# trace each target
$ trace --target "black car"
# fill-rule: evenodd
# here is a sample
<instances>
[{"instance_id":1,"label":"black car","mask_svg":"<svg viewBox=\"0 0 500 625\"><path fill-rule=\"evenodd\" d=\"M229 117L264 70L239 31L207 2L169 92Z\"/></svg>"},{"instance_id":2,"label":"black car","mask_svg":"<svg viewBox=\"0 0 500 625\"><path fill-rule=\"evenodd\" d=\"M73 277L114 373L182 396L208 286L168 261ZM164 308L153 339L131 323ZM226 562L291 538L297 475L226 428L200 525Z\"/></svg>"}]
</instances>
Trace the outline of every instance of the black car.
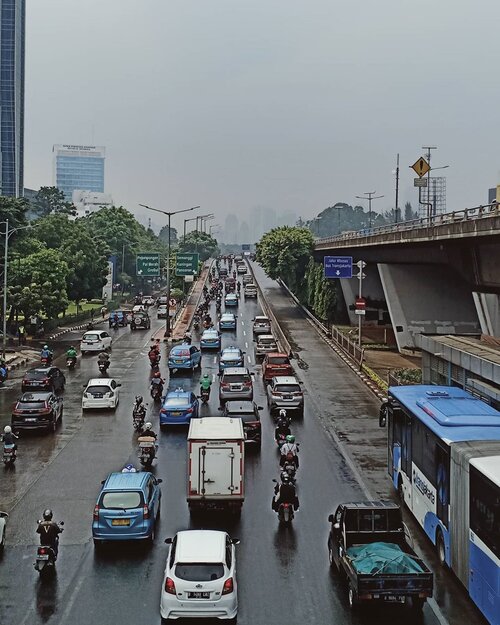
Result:
<instances>
[{"instance_id":1,"label":"black car","mask_svg":"<svg viewBox=\"0 0 500 625\"><path fill-rule=\"evenodd\" d=\"M65 382L65 377L62 371L58 368L53 366L29 369L25 374L22 381L21 388L22 392L33 391L49 391L56 392L60 390L64 390Z\"/></svg>"},{"instance_id":2,"label":"black car","mask_svg":"<svg viewBox=\"0 0 500 625\"><path fill-rule=\"evenodd\" d=\"M245 436L245 442L254 444L260 448L261 444L261 424L259 411L262 410L262 406L257 406L254 401L246 400L234 400L225 402L223 415L226 417L232 417L241 418L243 425Z\"/></svg>"},{"instance_id":3,"label":"black car","mask_svg":"<svg viewBox=\"0 0 500 625\"><path fill-rule=\"evenodd\" d=\"M133 313L130 323L131 330L142 329L150 329L151 323L149 315L145 312L140 311Z\"/></svg>"},{"instance_id":4,"label":"black car","mask_svg":"<svg viewBox=\"0 0 500 625\"><path fill-rule=\"evenodd\" d=\"M57 397L53 392L27 392L22 395L15 405L12 413L11 420L12 427L17 430L22 429L45 429L55 431L58 422L62 421L63 411L63 401L61 397Z\"/></svg>"}]
</instances>

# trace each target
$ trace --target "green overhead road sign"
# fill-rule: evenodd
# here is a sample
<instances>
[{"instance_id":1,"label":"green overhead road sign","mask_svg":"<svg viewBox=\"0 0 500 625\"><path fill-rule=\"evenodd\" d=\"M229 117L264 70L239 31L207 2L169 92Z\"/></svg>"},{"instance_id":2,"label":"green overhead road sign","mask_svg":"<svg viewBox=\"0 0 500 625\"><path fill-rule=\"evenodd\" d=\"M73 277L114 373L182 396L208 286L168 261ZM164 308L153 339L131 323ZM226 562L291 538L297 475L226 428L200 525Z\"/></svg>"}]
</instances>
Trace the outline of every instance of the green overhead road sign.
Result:
<instances>
[{"instance_id":1,"label":"green overhead road sign","mask_svg":"<svg viewBox=\"0 0 500 625\"><path fill-rule=\"evenodd\" d=\"M199 253L177 253L176 260L176 276L192 276L198 273L199 257Z\"/></svg>"},{"instance_id":2,"label":"green overhead road sign","mask_svg":"<svg viewBox=\"0 0 500 625\"><path fill-rule=\"evenodd\" d=\"M136 272L137 276L144 277L160 277L160 253L141 253L137 254L136 259Z\"/></svg>"}]
</instances>

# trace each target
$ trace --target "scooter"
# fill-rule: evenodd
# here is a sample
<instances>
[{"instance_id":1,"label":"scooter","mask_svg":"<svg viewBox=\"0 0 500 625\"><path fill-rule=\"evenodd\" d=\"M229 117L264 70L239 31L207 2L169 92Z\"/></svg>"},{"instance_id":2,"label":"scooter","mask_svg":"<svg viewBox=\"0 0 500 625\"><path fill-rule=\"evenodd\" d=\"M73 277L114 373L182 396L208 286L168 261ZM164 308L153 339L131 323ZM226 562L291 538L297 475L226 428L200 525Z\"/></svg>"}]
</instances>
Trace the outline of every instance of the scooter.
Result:
<instances>
[{"instance_id":1,"label":"scooter","mask_svg":"<svg viewBox=\"0 0 500 625\"><path fill-rule=\"evenodd\" d=\"M208 389L204 389L202 388L200 392L200 397L202 401L203 404L207 404L209 402L210 392Z\"/></svg>"},{"instance_id":2,"label":"scooter","mask_svg":"<svg viewBox=\"0 0 500 625\"><path fill-rule=\"evenodd\" d=\"M98 364L99 372L104 375L107 371L109 367L109 361L99 361Z\"/></svg>"},{"instance_id":3,"label":"scooter","mask_svg":"<svg viewBox=\"0 0 500 625\"><path fill-rule=\"evenodd\" d=\"M135 432L140 432L142 429L144 424L146 411L145 407L142 405L136 410L134 406L133 416L132 414L133 420L133 425Z\"/></svg>"},{"instance_id":4,"label":"scooter","mask_svg":"<svg viewBox=\"0 0 500 625\"><path fill-rule=\"evenodd\" d=\"M41 365L45 367L47 367L51 365L52 363L52 356L41 356L40 361Z\"/></svg>"},{"instance_id":5,"label":"scooter","mask_svg":"<svg viewBox=\"0 0 500 625\"><path fill-rule=\"evenodd\" d=\"M17 457L16 444L4 444L3 453L3 462L6 467L13 467L15 463Z\"/></svg>"},{"instance_id":6,"label":"scooter","mask_svg":"<svg viewBox=\"0 0 500 625\"><path fill-rule=\"evenodd\" d=\"M77 359L75 358L67 358L66 364L69 370L71 370L75 368L77 361Z\"/></svg>"},{"instance_id":7,"label":"scooter","mask_svg":"<svg viewBox=\"0 0 500 625\"><path fill-rule=\"evenodd\" d=\"M37 549L36 561L33 565L35 570L39 572L40 576L44 576L50 573L55 573L55 565L57 558L57 556L54 550L51 546L44 545L40 545ZM61 531L63 531L62 527L64 523L62 520L58 525L61 527ZM38 521L39 524L42 521Z\"/></svg>"},{"instance_id":8,"label":"scooter","mask_svg":"<svg viewBox=\"0 0 500 625\"><path fill-rule=\"evenodd\" d=\"M195 318L193 322L193 329L196 331L198 331L200 326L199 319Z\"/></svg>"},{"instance_id":9,"label":"scooter","mask_svg":"<svg viewBox=\"0 0 500 625\"><path fill-rule=\"evenodd\" d=\"M160 384L156 384L152 386L151 391L151 395L152 399L156 402L161 400L161 398L163 391L163 386Z\"/></svg>"},{"instance_id":10,"label":"scooter","mask_svg":"<svg viewBox=\"0 0 500 625\"><path fill-rule=\"evenodd\" d=\"M138 438L139 446L139 450L138 455L141 465L145 467L150 467L152 463L156 456L156 442L154 437L144 436Z\"/></svg>"},{"instance_id":11,"label":"scooter","mask_svg":"<svg viewBox=\"0 0 500 625\"><path fill-rule=\"evenodd\" d=\"M287 524L291 523L294 517L294 512L293 505L289 503L281 503L278 508L277 512L280 523Z\"/></svg>"}]
</instances>

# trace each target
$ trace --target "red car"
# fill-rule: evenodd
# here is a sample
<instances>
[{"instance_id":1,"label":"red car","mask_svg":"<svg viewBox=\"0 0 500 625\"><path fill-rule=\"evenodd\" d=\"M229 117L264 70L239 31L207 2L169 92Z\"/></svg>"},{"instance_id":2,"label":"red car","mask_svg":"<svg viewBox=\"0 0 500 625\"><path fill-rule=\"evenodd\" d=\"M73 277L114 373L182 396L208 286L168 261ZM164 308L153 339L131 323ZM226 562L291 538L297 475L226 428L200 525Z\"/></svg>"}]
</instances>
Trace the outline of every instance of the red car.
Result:
<instances>
[{"instance_id":1,"label":"red car","mask_svg":"<svg viewBox=\"0 0 500 625\"><path fill-rule=\"evenodd\" d=\"M294 374L293 369L288 356L285 353L271 352L264 357L262 369L264 382L269 382L274 376L289 376Z\"/></svg>"}]
</instances>

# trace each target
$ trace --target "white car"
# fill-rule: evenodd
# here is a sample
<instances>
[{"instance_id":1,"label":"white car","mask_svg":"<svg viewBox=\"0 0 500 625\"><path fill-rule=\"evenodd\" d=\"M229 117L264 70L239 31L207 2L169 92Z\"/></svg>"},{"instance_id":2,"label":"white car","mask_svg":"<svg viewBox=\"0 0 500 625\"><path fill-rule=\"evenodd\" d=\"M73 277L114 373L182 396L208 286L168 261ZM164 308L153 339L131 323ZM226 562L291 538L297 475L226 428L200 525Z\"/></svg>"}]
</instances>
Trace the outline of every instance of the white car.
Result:
<instances>
[{"instance_id":1,"label":"white car","mask_svg":"<svg viewBox=\"0 0 500 625\"><path fill-rule=\"evenodd\" d=\"M87 384L84 391L82 401L82 410L91 409L99 409L104 408L115 409L119 401L119 388L121 385L111 378L98 378L94 379L90 379Z\"/></svg>"},{"instance_id":2,"label":"white car","mask_svg":"<svg viewBox=\"0 0 500 625\"><path fill-rule=\"evenodd\" d=\"M144 296L142 299L142 304L145 306L150 306L154 305L155 301L154 297L152 296Z\"/></svg>"},{"instance_id":3,"label":"white car","mask_svg":"<svg viewBox=\"0 0 500 625\"><path fill-rule=\"evenodd\" d=\"M0 511L0 553L2 553L4 549L5 545L6 531L6 526L7 520L9 516L8 513Z\"/></svg>"},{"instance_id":4,"label":"white car","mask_svg":"<svg viewBox=\"0 0 500 625\"><path fill-rule=\"evenodd\" d=\"M157 318L159 319L163 318L167 318L169 311L168 307L166 304L162 304L158 306L157 311Z\"/></svg>"},{"instance_id":5,"label":"white car","mask_svg":"<svg viewBox=\"0 0 500 625\"><path fill-rule=\"evenodd\" d=\"M100 352L104 350L111 350L112 339L108 332L100 330L93 330L85 333L82 337L80 347L82 355L92 352Z\"/></svg>"},{"instance_id":6,"label":"white car","mask_svg":"<svg viewBox=\"0 0 500 625\"><path fill-rule=\"evenodd\" d=\"M187 530L178 532L174 538L164 541L170 544L161 594L160 611L162 619L193 618L203 618L236 619L238 607L236 574L235 547L239 540L230 538L226 532L213 530Z\"/></svg>"},{"instance_id":7,"label":"white car","mask_svg":"<svg viewBox=\"0 0 500 625\"><path fill-rule=\"evenodd\" d=\"M144 304L137 304L133 306L132 311L133 313L138 312L143 312L147 309L146 308Z\"/></svg>"}]
</instances>

